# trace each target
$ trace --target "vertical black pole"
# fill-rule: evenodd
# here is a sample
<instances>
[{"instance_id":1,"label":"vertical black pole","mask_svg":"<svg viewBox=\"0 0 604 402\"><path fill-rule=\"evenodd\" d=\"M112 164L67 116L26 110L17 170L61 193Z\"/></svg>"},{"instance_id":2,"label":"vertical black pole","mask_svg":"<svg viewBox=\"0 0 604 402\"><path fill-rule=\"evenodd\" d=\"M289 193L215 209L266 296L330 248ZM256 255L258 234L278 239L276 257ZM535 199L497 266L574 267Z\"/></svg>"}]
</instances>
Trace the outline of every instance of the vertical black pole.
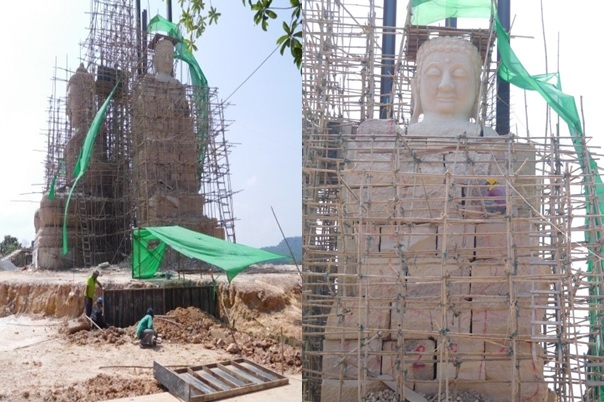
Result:
<instances>
[{"instance_id":1,"label":"vertical black pole","mask_svg":"<svg viewBox=\"0 0 604 402\"><path fill-rule=\"evenodd\" d=\"M457 28L457 18L447 18L445 21L445 26L448 27L453 28Z\"/></svg>"},{"instance_id":2,"label":"vertical black pole","mask_svg":"<svg viewBox=\"0 0 604 402\"><path fill-rule=\"evenodd\" d=\"M167 17L168 21L172 22L172 4L171 0L167 0L166 2L167 12Z\"/></svg>"},{"instance_id":3,"label":"vertical black pole","mask_svg":"<svg viewBox=\"0 0 604 402\"><path fill-rule=\"evenodd\" d=\"M146 74L147 70L147 10L143 10L142 13L142 41L143 57L142 64L143 74Z\"/></svg>"},{"instance_id":4,"label":"vertical black pole","mask_svg":"<svg viewBox=\"0 0 604 402\"><path fill-rule=\"evenodd\" d=\"M396 24L396 6L397 0L384 0L383 19L382 56L381 78L380 99L380 119L392 118L392 107L393 85L394 66L396 38L395 30Z\"/></svg>"},{"instance_id":5,"label":"vertical black pole","mask_svg":"<svg viewBox=\"0 0 604 402\"><path fill-rule=\"evenodd\" d=\"M141 39L142 41L141 12L141 5L140 0L135 0L136 24L136 36L137 58L137 73L139 77L143 74L142 65L142 53L146 50L142 48Z\"/></svg>"},{"instance_id":6,"label":"vertical black pole","mask_svg":"<svg viewBox=\"0 0 604 402\"><path fill-rule=\"evenodd\" d=\"M510 131L510 125L509 121L510 115L510 84L497 76L497 91L496 114L496 130L499 135L507 135ZM510 26L510 4L511 0L498 0L498 15L503 29L507 32L509 32ZM498 53L498 64L500 63L501 59L499 52Z\"/></svg>"}]
</instances>

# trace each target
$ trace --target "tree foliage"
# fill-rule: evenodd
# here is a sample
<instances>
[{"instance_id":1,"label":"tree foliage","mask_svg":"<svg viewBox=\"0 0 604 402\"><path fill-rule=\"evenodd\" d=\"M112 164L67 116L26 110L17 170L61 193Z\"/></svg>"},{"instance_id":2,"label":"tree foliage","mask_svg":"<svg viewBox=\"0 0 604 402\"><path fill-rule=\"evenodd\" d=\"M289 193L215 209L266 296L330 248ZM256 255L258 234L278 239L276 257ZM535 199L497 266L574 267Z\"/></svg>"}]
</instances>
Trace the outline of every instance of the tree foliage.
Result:
<instances>
[{"instance_id":1,"label":"tree foliage","mask_svg":"<svg viewBox=\"0 0 604 402\"><path fill-rule=\"evenodd\" d=\"M0 255L5 255L9 254L15 250L20 248L22 247L19 241L14 237L9 235L5 235L3 240L0 244Z\"/></svg>"},{"instance_id":2,"label":"tree foliage","mask_svg":"<svg viewBox=\"0 0 604 402\"><path fill-rule=\"evenodd\" d=\"M295 64L300 70L302 61L302 28L301 5L300 0L289 0L290 6L285 8L281 8L273 7L273 0L242 0L243 6L249 6L254 13L253 18L255 24L260 26L262 30L267 31L270 21L277 19L278 13L287 10L291 10L290 23L283 21L282 26L284 34L276 40L276 44L280 46L280 53L283 55L288 48ZM189 33L189 37L185 39L186 45L195 50L196 48L194 41L202 35L208 25L216 24L221 14L215 7L211 6L207 9L204 0L179 0L180 7L182 8L180 23Z\"/></svg>"}]
</instances>

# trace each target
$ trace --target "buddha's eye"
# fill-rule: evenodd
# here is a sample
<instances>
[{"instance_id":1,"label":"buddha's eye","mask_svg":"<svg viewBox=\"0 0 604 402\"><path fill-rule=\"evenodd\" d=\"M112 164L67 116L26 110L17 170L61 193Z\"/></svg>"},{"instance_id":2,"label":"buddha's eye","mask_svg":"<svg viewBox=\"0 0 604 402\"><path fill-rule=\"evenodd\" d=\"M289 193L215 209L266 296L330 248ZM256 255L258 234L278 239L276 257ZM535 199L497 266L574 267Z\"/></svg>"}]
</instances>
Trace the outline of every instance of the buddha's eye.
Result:
<instances>
[{"instance_id":1,"label":"buddha's eye","mask_svg":"<svg viewBox=\"0 0 604 402\"><path fill-rule=\"evenodd\" d=\"M431 68L426 69L424 74L429 77L438 77L442 75L442 73L440 69L435 67L431 67Z\"/></svg>"},{"instance_id":2,"label":"buddha's eye","mask_svg":"<svg viewBox=\"0 0 604 402\"><path fill-rule=\"evenodd\" d=\"M468 77L468 73L466 69L462 68L456 68L453 72L453 77L458 78L464 78Z\"/></svg>"}]
</instances>

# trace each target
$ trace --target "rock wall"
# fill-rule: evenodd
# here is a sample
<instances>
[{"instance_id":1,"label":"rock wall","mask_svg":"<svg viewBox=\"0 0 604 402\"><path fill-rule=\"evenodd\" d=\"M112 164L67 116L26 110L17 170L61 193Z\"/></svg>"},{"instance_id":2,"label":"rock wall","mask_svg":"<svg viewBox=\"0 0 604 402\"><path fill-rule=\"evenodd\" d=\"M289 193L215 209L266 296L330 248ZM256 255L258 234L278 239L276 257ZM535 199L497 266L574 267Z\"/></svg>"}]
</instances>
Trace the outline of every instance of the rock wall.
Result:
<instances>
[{"instance_id":1,"label":"rock wall","mask_svg":"<svg viewBox=\"0 0 604 402\"><path fill-rule=\"evenodd\" d=\"M80 316L84 310L84 295L83 297L84 286L80 285L66 284L28 284L24 283L18 284L0 283L0 316L4 316L12 314L20 314L41 315L46 317L69 318L74 318Z\"/></svg>"}]
</instances>

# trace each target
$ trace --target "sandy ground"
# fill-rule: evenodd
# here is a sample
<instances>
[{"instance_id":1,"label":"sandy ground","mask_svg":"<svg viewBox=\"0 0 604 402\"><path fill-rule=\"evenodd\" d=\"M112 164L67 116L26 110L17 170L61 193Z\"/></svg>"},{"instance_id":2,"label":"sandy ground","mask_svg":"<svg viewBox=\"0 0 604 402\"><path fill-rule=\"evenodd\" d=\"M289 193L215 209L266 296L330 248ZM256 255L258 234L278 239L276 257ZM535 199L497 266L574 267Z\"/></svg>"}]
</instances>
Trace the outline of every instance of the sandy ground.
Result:
<instances>
[{"instance_id":1,"label":"sandy ground","mask_svg":"<svg viewBox=\"0 0 604 402\"><path fill-rule=\"evenodd\" d=\"M110 376L120 380L134 379L143 381L135 386L131 385L133 396L146 391L161 391L153 382L152 368L154 360L166 366L178 365L201 364L228 359L234 357L224 351L216 350L209 350L194 344L165 344L155 349L141 349L133 339L121 345L105 344L81 345L75 344L58 331L65 324L59 319L34 319L24 316L11 316L0 319L0 382L1 386L0 400L13 401L31 401L66 400L70 388L86 390L80 383L99 377ZM114 381L113 387L119 387L119 381ZM111 392L107 389L107 397L111 397Z\"/></svg>"},{"instance_id":2,"label":"sandy ground","mask_svg":"<svg viewBox=\"0 0 604 402\"><path fill-rule=\"evenodd\" d=\"M226 352L228 342L218 341L199 328L199 343L184 342L175 332L155 349L141 349L135 340L132 327L123 330L80 332L69 336L65 331L67 322L73 317L55 317L27 314L10 314L0 318L0 401L75 401L92 402L155 393L163 391L153 377L152 368L154 360L165 366L185 366L211 363L247 355L254 357L264 348L268 357L272 352L277 360L284 349L267 336L286 330L288 336L301 340L301 311L298 303L290 301L289 295L286 303L276 302L278 292L301 281L297 272L290 269L285 273L272 274L262 273L239 275L231 286L231 291L237 290L237 301L231 311L242 322L247 315L249 323L241 322L241 332L249 325L250 331L233 333L243 351L238 355ZM34 283L53 284L83 284L91 269L70 272L52 273L21 271L0 271L0 283L15 286ZM131 283L130 271L110 267L103 271L100 279L105 286ZM300 346L290 347L290 360L297 360L295 365L273 364L273 371L286 374L299 373L298 360ZM241 302L253 295L251 304L260 303L258 311ZM270 307L276 303L278 311L270 311ZM0 308L8 309L0 299ZM225 329L219 323L214 328Z\"/></svg>"}]
</instances>

